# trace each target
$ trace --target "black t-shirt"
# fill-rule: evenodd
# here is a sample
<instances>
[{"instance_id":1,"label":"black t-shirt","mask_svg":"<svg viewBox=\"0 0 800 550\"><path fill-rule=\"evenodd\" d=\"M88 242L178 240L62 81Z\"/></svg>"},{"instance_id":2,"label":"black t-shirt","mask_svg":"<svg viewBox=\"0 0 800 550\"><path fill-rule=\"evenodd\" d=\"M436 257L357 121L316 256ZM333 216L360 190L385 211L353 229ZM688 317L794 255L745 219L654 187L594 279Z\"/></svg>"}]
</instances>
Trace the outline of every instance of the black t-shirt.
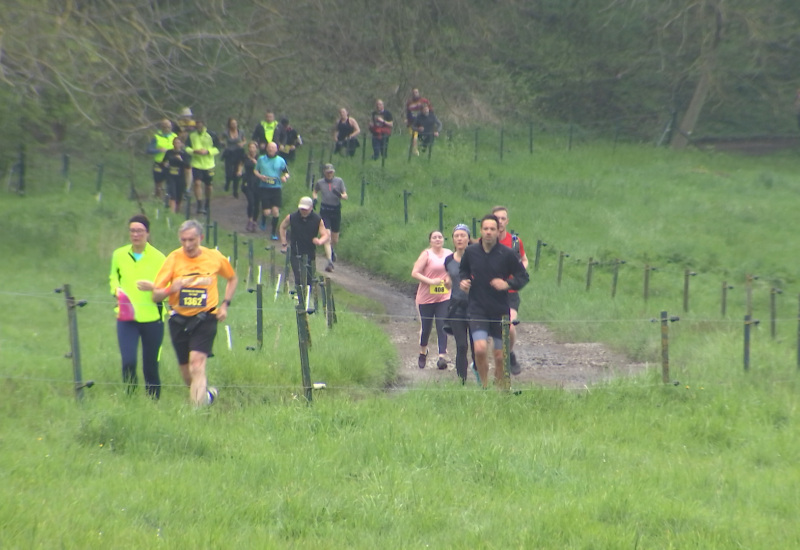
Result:
<instances>
[{"instance_id":1,"label":"black t-shirt","mask_svg":"<svg viewBox=\"0 0 800 550\"><path fill-rule=\"evenodd\" d=\"M315 257L316 247L312 241L319 233L319 228L321 221L320 215L313 211L306 217L303 217L299 210L289 215L290 222L291 238L291 250L293 255L307 255L312 258Z\"/></svg>"}]
</instances>

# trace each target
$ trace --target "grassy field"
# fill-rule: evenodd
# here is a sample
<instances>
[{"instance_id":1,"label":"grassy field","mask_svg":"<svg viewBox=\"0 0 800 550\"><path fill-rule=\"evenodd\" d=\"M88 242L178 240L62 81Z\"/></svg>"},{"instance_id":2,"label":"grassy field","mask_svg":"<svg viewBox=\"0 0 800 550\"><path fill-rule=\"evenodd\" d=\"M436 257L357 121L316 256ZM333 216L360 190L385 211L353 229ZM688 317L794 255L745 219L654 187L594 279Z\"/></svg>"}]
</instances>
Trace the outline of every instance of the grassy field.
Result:
<instances>
[{"instance_id":1,"label":"grassy field","mask_svg":"<svg viewBox=\"0 0 800 550\"><path fill-rule=\"evenodd\" d=\"M695 151L678 154L645 146L582 143L569 152L562 142L539 140L532 156L521 136L501 160L482 153L477 163L469 140L439 143L431 161L393 154L383 170L375 162L362 169L360 158L337 160L337 173L350 184L340 255L403 281L438 220L438 202L445 203L445 227L480 216L498 202L510 206L511 227L522 235L532 264L537 239L548 243L523 297L522 319L548 323L565 340L601 340L654 367L644 374L575 393L525 386L519 395L444 384L387 395L382 390L398 363L379 328L347 312L348 296L341 295L340 322L329 332L320 316L311 316L313 379L329 383L309 408L302 399L292 301L283 297L268 303L263 351L245 351L255 340L254 296L241 285L231 311L232 351L219 339L210 367L210 381L222 387L219 402L207 410L193 410L187 403L169 343L161 365L165 388L160 402L122 392L107 275L110 251L126 241L125 220L136 208L128 199L127 162L108 161L102 201L95 198L94 158L74 159L71 192L67 193L55 158L31 167L26 198L6 194L0 204L4 321L0 326L0 447L0 544L3 548L232 547L375 548L790 548L800 544L795 517L800 492L796 348L797 242L793 237L799 159L792 153L750 159ZM73 399L63 296L52 291L66 282L88 305L78 311L85 378L97 381L79 405ZM752 285L754 315L763 321L754 331L751 371L741 368L746 273L760 276ZM651 322L663 309L682 318L670 326L672 384L661 384L659 324ZM160 215L153 225L153 243L166 251L176 247L175 224ZM769 338L768 303L772 287L779 287L776 339ZM685 269L692 269L690 309L682 312ZM731 283L727 315L720 315L721 281ZM612 263L622 258L616 298L611 298ZM555 280L560 251L569 252L560 287ZM649 300L643 299L643 272L652 265ZM403 190L411 191L408 226L403 217ZM591 289L585 290L588 258L595 260ZM368 181L364 207L359 207L361 175ZM137 179L146 182L146 160Z\"/></svg>"}]
</instances>

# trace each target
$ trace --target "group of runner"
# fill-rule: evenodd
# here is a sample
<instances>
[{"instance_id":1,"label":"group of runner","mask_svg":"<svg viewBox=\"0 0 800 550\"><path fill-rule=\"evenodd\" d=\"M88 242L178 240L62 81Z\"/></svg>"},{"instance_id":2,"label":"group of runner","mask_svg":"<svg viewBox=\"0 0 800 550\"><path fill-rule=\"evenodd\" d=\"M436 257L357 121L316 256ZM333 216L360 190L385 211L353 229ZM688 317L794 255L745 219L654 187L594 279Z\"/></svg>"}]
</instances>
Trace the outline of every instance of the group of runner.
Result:
<instances>
[{"instance_id":1,"label":"group of runner","mask_svg":"<svg viewBox=\"0 0 800 550\"><path fill-rule=\"evenodd\" d=\"M149 243L150 223L145 215L135 215L127 222L131 243L115 250L112 256L110 275L111 292L117 300L117 333L122 362L122 376L128 393L137 387L137 366L138 345L141 340L145 389L154 400L160 397L161 385L158 367L166 319L182 376L190 391L191 402L197 406L210 405L216 397L218 391L207 383L206 362L212 351L219 321L224 321L238 282L236 274L228 259L217 250L203 247L203 226L195 220L186 220L178 230L181 246L166 256ZM217 285L218 275L227 280L224 295L220 301Z\"/></svg>"},{"instance_id":2,"label":"group of runner","mask_svg":"<svg viewBox=\"0 0 800 550\"><path fill-rule=\"evenodd\" d=\"M442 123L433 112L433 107L430 101L421 95L419 89L413 88L405 106L405 122L411 136L411 150L413 154L418 155L420 150L424 151L433 144L434 139L439 136L442 129ZM371 158L375 160L387 156L389 140L395 129L394 115L386 107L382 99L376 99L373 110L370 116L369 130L371 134L372 148L373 152ZM356 119L352 117L347 109L343 107L339 111L339 117L335 123L333 132L334 152L353 157L359 145L358 137L362 131Z\"/></svg>"},{"instance_id":3,"label":"group of runner","mask_svg":"<svg viewBox=\"0 0 800 550\"><path fill-rule=\"evenodd\" d=\"M493 339L495 374L495 384L502 384L504 369L502 349L502 317L508 314L510 321L510 365L512 374L520 374L521 367L513 350L516 339L516 321L520 304L518 291L526 285L529 279L527 271L528 260L521 240L508 230L508 208L498 205L481 220L480 237L474 243L468 226L461 224L455 226L452 235L454 251L444 248L444 236L439 230L429 233L429 247L420 254L412 269L411 276L419 281L416 297L421 322L418 363L420 369L426 368L429 338L435 323L437 334L438 352L437 367L442 370L447 368L447 335L452 334L456 343L456 371L462 383L466 382L468 367L468 348L472 347L472 365L479 382L484 388L488 387L488 339Z\"/></svg>"}]
</instances>

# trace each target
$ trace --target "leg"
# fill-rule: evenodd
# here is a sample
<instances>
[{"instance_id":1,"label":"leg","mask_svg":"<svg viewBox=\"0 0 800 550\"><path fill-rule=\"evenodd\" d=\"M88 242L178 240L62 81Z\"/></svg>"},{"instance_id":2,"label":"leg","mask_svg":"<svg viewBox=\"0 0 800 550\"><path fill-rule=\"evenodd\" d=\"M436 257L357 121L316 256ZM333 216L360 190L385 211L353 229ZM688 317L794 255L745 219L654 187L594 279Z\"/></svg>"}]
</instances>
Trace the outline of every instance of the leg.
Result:
<instances>
[{"instance_id":1,"label":"leg","mask_svg":"<svg viewBox=\"0 0 800 550\"><path fill-rule=\"evenodd\" d=\"M372 134L372 145L373 151L372 160L377 160L381 154L382 146L382 139L376 134Z\"/></svg>"},{"instance_id":2,"label":"leg","mask_svg":"<svg viewBox=\"0 0 800 550\"><path fill-rule=\"evenodd\" d=\"M278 235L279 215L280 215L278 206L273 206L271 210L272 217L271 224L271 232L272 240L278 240Z\"/></svg>"},{"instance_id":3,"label":"leg","mask_svg":"<svg viewBox=\"0 0 800 550\"><path fill-rule=\"evenodd\" d=\"M122 377L123 381L126 385L126 392L129 394L133 392L137 385L137 361L139 337L139 333L136 321L117 321L117 328L118 342L122 360Z\"/></svg>"},{"instance_id":4,"label":"leg","mask_svg":"<svg viewBox=\"0 0 800 550\"><path fill-rule=\"evenodd\" d=\"M467 355L468 347L468 326L465 320L452 318L450 324L452 329L456 347L456 356L455 363L456 371L460 379L465 382L467 377L468 359Z\"/></svg>"},{"instance_id":5,"label":"leg","mask_svg":"<svg viewBox=\"0 0 800 550\"><path fill-rule=\"evenodd\" d=\"M382 157L387 158L388 154L388 147L389 137L391 137L387 135L383 137L382 142L382 152L381 150Z\"/></svg>"},{"instance_id":6,"label":"leg","mask_svg":"<svg viewBox=\"0 0 800 550\"><path fill-rule=\"evenodd\" d=\"M210 213L210 202L212 194L213 186L210 180L204 184L205 200L205 211Z\"/></svg>"},{"instance_id":7,"label":"leg","mask_svg":"<svg viewBox=\"0 0 800 550\"><path fill-rule=\"evenodd\" d=\"M164 331L164 325L162 321L156 321L140 324L140 330L142 341L143 357L143 370L145 385L148 395L156 399L160 397L161 384L159 374L159 362L162 346Z\"/></svg>"},{"instance_id":8,"label":"leg","mask_svg":"<svg viewBox=\"0 0 800 550\"><path fill-rule=\"evenodd\" d=\"M190 386L190 396L192 403L196 406L208 405L206 368L207 354L199 351L190 351L188 368L191 379Z\"/></svg>"},{"instance_id":9,"label":"leg","mask_svg":"<svg viewBox=\"0 0 800 550\"><path fill-rule=\"evenodd\" d=\"M421 322L420 337L419 342L421 355L427 355L429 339L434 323L434 313L436 304L419 304L418 306Z\"/></svg>"},{"instance_id":10,"label":"leg","mask_svg":"<svg viewBox=\"0 0 800 550\"><path fill-rule=\"evenodd\" d=\"M435 304L434 314L437 334L437 340L439 357L444 359L447 351L447 334L444 330L444 323L448 313L449 307L449 300L446 300Z\"/></svg>"},{"instance_id":11,"label":"leg","mask_svg":"<svg viewBox=\"0 0 800 550\"><path fill-rule=\"evenodd\" d=\"M233 162L233 159L226 154L224 161L225 176L225 180L224 191L227 192L230 190L230 185L233 179L233 176L236 168Z\"/></svg>"},{"instance_id":12,"label":"leg","mask_svg":"<svg viewBox=\"0 0 800 550\"><path fill-rule=\"evenodd\" d=\"M493 349L495 368L495 386L499 388L505 388L506 386L504 376L504 368L503 351L502 346L497 346L497 342L494 351Z\"/></svg>"},{"instance_id":13,"label":"leg","mask_svg":"<svg viewBox=\"0 0 800 550\"><path fill-rule=\"evenodd\" d=\"M473 347L475 355L475 363L484 389L488 389L488 372L489 368L488 363L488 341L485 337L477 339L479 335L475 334L476 339L474 340Z\"/></svg>"}]
</instances>

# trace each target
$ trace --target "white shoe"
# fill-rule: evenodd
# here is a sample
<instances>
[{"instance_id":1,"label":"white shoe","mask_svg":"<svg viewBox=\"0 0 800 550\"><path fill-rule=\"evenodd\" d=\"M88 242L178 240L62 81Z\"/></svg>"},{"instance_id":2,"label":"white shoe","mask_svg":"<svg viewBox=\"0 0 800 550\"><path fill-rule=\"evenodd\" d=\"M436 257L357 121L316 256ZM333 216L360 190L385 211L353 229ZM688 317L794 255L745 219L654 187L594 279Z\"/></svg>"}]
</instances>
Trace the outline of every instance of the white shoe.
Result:
<instances>
[{"instance_id":1,"label":"white shoe","mask_svg":"<svg viewBox=\"0 0 800 550\"><path fill-rule=\"evenodd\" d=\"M208 405L210 406L216 399L218 395L218 391L216 387L209 386L207 387L208 399Z\"/></svg>"}]
</instances>

